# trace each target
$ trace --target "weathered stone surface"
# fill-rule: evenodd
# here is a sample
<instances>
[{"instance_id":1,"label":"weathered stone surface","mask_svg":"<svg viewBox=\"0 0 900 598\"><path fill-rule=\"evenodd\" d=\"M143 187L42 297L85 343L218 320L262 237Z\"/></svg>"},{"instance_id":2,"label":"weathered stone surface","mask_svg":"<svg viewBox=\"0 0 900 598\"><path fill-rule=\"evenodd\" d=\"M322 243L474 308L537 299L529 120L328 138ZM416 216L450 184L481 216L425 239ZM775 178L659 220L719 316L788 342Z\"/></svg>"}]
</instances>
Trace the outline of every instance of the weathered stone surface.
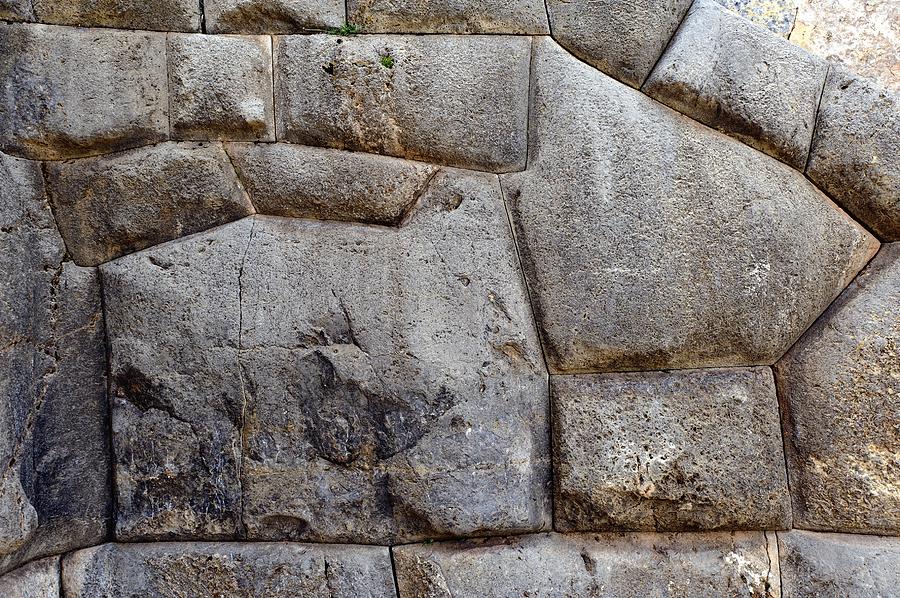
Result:
<instances>
[{"instance_id":1,"label":"weathered stone surface","mask_svg":"<svg viewBox=\"0 0 900 598\"><path fill-rule=\"evenodd\" d=\"M732 136L801 170L806 162L815 123L817 106L827 70L825 61L808 53L776 35L726 11L712 0L696 0L661 60L642 88L644 92L680 112Z\"/></svg>"},{"instance_id":2,"label":"weathered stone surface","mask_svg":"<svg viewBox=\"0 0 900 598\"><path fill-rule=\"evenodd\" d=\"M377 155L287 144L261 144L239 143L225 146L258 213L278 216L348 221L397 226L409 212L439 168L432 165Z\"/></svg>"},{"instance_id":3,"label":"weathered stone surface","mask_svg":"<svg viewBox=\"0 0 900 598\"><path fill-rule=\"evenodd\" d=\"M524 168L526 151L530 39L522 36L366 36L351 38L316 35L283 37L275 40L276 68L276 120L279 140L311 145L367 151L473 169L503 172Z\"/></svg>"},{"instance_id":4,"label":"weathered stone surface","mask_svg":"<svg viewBox=\"0 0 900 598\"><path fill-rule=\"evenodd\" d=\"M632 87L639 88L650 73L691 4L691 0L635 0L627 2L616 0L546 0L553 38L582 60Z\"/></svg>"},{"instance_id":5,"label":"weathered stone surface","mask_svg":"<svg viewBox=\"0 0 900 598\"><path fill-rule=\"evenodd\" d=\"M517 228L517 237L551 369L562 373L768 364L774 362L826 307L876 250L878 243L797 172L729 138L706 129L577 61L548 39L535 40L531 143L528 170L501 177Z\"/></svg>"},{"instance_id":6,"label":"weathered stone surface","mask_svg":"<svg viewBox=\"0 0 900 598\"><path fill-rule=\"evenodd\" d=\"M168 36L169 92L172 138L201 140L275 141L274 121L271 40L269 36L224 36L197 34L173 34Z\"/></svg>"},{"instance_id":7,"label":"weathered stone surface","mask_svg":"<svg viewBox=\"0 0 900 598\"><path fill-rule=\"evenodd\" d=\"M770 368L765 368L552 377L555 496L555 529L559 531L613 531L622 530L671 531L692 530L781 529L790 527L791 513L774 381Z\"/></svg>"},{"instance_id":8,"label":"weathered stone surface","mask_svg":"<svg viewBox=\"0 0 900 598\"><path fill-rule=\"evenodd\" d=\"M783 594L787 597L814 596L818 598L839 598L851 596L855 598L876 598L894 595L900 586L900 539L895 538L837 534L824 534L796 530L778 534L778 542Z\"/></svg>"},{"instance_id":9,"label":"weathered stone surface","mask_svg":"<svg viewBox=\"0 0 900 598\"><path fill-rule=\"evenodd\" d=\"M0 155L0 254L7 257L0 266L0 353L3 365L0 381L0 464L0 571L5 571L27 560L99 541L105 535L109 513L105 355L97 271L62 262L65 251L45 199L40 169L36 163Z\"/></svg>"},{"instance_id":10,"label":"weathered stone surface","mask_svg":"<svg viewBox=\"0 0 900 598\"><path fill-rule=\"evenodd\" d=\"M794 504L794 525L800 528L868 533L900 534L900 367L900 301L900 244L887 244L865 270L779 363L775 366L785 424L786 449Z\"/></svg>"},{"instance_id":11,"label":"weathered stone surface","mask_svg":"<svg viewBox=\"0 0 900 598\"><path fill-rule=\"evenodd\" d=\"M60 557L51 557L29 563L0 577L0 594L6 598L59 598L60 594Z\"/></svg>"},{"instance_id":12,"label":"weathered stone surface","mask_svg":"<svg viewBox=\"0 0 900 598\"><path fill-rule=\"evenodd\" d=\"M44 23L90 27L112 27L116 28L167 31L199 31L201 24L201 4L195 0L163 0L150 3L142 0L33 0L34 10L39 21Z\"/></svg>"},{"instance_id":13,"label":"weathered stone surface","mask_svg":"<svg viewBox=\"0 0 900 598\"><path fill-rule=\"evenodd\" d=\"M207 31L211 33L280 34L340 27L345 22L345 6L343 0L204 0Z\"/></svg>"},{"instance_id":14,"label":"weathered stone surface","mask_svg":"<svg viewBox=\"0 0 900 598\"><path fill-rule=\"evenodd\" d=\"M253 209L237 178L228 157L220 145L171 142L99 157L45 164L48 188L60 229L74 260L81 265L96 265L125 254L234 220L253 213Z\"/></svg>"},{"instance_id":15,"label":"weathered stone surface","mask_svg":"<svg viewBox=\"0 0 900 598\"><path fill-rule=\"evenodd\" d=\"M782 37L788 37L793 29L798 9L798 0L715 0L721 5L736 14L740 15L756 25L763 27Z\"/></svg>"},{"instance_id":16,"label":"weathered stone surface","mask_svg":"<svg viewBox=\"0 0 900 598\"><path fill-rule=\"evenodd\" d=\"M166 85L165 34L158 33L79 29L46 25L0 24L0 74L5 82L0 91L0 149L12 154L37 159L58 159L92 155L159 141L168 135Z\"/></svg>"},{"instance_id":17,"label":"weathered stone surface","mask_svg":"<svg viewBox=\"0 0 900 598\"><path fill-rule=\"evenodd\" d=\"M900 95L892 93L869 80L858 77L838 67L831 67L822 97L807 171L808 177L884 240L891 241L900 240Z\"/></svg>"},{"instance_id":18,"label":"weathered stone surface","mask_svg":"<svg viewBox=\"0 0 900 598\"><path fill-rule=\"evenodd\" d=\"M761 597L780 597L775 538L767 539L763 532L743 533L697 534L576 534L570 535L544 534L503 539L402 546L394 548L399 595L444 598L454 596L527 596L543 598L562 598L586 596L613 596L617 598L640 598L648 596Z\"/></svg>"},{"instance_id":19,"label":"weathered stone surface","mask_svg":"<svg viewBox=\"0 0 900 598\"><path fill-rule=\"evenodd\" d=\"M387 33L446 33L469 34L549 34L546 9L542 0L514 0L501 3L487 0L348 0L348 22L361 27L364 32Z\"/></svg>"},{"instance_id":20,"label":"weathered stone surface","mask_svg":"<svg viewBox=\"0 0 900 598\"><path fill-rule=\"evenodd\" d=\"M73 598L115 598L123 596L213 596L222 597L255 596L270 598L392 598L396 596L388 548L369 546L273 543L160 543L156 544L107 544L73 553L64 558L62 580L65 596Z\"/></svg>"},{"instance_id":21,"label":"weathered stone surface","mask_svg":"<svg viewBox=\"0 0 900 598\"><path fill-rule=\"evenodd\" d=\"M33 20L32 0L0 0L0 19L7 21L28 21Z\"/></svg>"}]
</instances>

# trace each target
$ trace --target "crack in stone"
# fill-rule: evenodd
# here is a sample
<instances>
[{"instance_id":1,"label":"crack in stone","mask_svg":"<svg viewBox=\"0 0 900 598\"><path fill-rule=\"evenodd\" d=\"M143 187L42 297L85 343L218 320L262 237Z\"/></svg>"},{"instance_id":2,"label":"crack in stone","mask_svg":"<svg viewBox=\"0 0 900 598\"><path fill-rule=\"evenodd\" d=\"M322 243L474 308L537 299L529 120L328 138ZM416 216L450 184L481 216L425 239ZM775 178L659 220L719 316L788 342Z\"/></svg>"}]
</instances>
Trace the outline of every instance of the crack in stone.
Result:
<instances>
[{"instance_id":1,"label":"crack in stone","mask_svg":"<svg viewBox=\"0 0 900 598\"><path fill-rule=\"evenodd\" d=\"M251 245L256 225L255 217L251 222L251 226L247 242L242 256L238 274L238 339L236 357L242 402L239 441L239 455L236 460L237 468L237 478L239 489L238 522L238 535L242 537L246 535L246 527L244 521L244 458L246 438L246 426L247 420L246 413L248 404L243 365L241 361L241 356L243 349L243 278L246 261Z\"/></svg>"}]
</instances>

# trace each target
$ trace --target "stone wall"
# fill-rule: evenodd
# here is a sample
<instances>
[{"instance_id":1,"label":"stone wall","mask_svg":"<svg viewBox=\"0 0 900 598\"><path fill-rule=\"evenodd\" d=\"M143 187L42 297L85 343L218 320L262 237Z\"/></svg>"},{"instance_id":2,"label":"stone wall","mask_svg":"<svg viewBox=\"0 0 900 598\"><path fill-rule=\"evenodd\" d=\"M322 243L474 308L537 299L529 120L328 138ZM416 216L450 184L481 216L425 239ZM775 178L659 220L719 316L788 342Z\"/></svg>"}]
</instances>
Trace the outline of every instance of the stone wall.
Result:
<instances>
[{"instance_id":1,"label":"stone wall","mask_svg":"<svg viewBox=\"0 0 900 598\"><path fill-rule=\"evenodd\" d=\"M545 596L897 596L900 580L900 98L707 0L388 1L234 0L0 0L0 244L4 251L0 289L0 427L0 597L181 596Z\"/></svg>"}]
</instances>

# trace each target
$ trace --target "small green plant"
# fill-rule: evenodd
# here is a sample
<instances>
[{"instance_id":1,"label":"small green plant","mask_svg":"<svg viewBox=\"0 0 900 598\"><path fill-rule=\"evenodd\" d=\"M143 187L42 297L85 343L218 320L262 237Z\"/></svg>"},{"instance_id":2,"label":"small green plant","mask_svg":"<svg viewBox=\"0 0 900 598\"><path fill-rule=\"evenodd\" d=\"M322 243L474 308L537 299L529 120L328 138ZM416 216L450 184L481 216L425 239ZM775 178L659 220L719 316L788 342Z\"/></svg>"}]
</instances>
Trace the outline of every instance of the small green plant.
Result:
<instances>
[{"instance_id":1,"label":"small green plant","mask_svg":"<svg viewBox=\"0 0 900 598\"><path fill-rule=\"evenodd\" d=\"M343 36L352 36L358 34L360 31L360 29L356 24L346 23L338 28L331 28L328 33L332 35Z\"/></svg>"},{"instance_id":2,"label":"small green plant","mask_svg":"<svg viewBox=\"0 0 900 598\"><path fill-rule=\"evenodd\" d=\"M386 68L392 69L395 63L395 59L388 54L381 56L380 61L381 65Z\"/></svg>"}]
</instances>

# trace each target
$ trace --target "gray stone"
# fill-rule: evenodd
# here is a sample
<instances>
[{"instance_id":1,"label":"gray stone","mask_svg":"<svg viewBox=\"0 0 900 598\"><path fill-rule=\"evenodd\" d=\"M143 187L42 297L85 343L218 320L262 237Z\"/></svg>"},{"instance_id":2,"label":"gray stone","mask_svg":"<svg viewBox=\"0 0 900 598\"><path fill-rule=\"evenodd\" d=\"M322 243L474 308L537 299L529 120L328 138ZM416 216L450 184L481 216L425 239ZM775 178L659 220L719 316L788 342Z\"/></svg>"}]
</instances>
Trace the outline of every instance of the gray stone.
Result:
<instances>
[{"instance_id":1,"label":"gray stone","mask_svg":"<svg viewBox=\"0 0 900 598\"><path fill-rule=\"evenodd\" d=\"M349 221L395 226L400 224L437 171L437 167L422 163L375 155L286 144L246 144L227 144L226 150L232 158L240 178L258 212L277 216Z\"/></svg>"},{"instance_id":2,"label":"gray stone","mask_svg":"<svg viewBox=\"0 0 900 598\"><path fill-rule=\"evenodd\" d=\"M37 159L60 159L93 155L160 141L168 135L166 83L165 34L159 33L114 31L103 29L94 30L29 24L0 25L0 71L6 83L0 91L0 149L14 155Z\"/></svg>"},{"instance_id":3,"label":"gray stone","mask_svg":"<svg viewBox=\"0 0 900 598\"><path fill-rule=\"evenodd\" d=\"M528 171L502 176L550 367L565 373L771 364L781 356L843 288L876 250L879 243L836 207L796 171L736 141L697 124L576 60L548 39L535 40L532 124Z\"/></svg>"},{"instance_id":4,"label":"gray stone","mask_svg":"<svg viewBox=\"0 0 900 598\"><path fill-rule=\"evenodd\" d=\"M5 575L0 578L0 594L6 598L60 598L60 557L51 557L29 563Z\"/></svg>"},{"instance_id":5,"label":"gray stone","mask_svg":"<svg viewBox=\"0 0 900 598\"><path fill-rule=\"evenodd\" d=\"M0 20L11 21L30 21L34 19L31 0L0 0Z\"/></svg>"},{"instance_id":6,"label":"gray stone","mask_svg":"<svg viewBox=\"0 0 900 598\"><path fill-rule=\"evenodd\" d=\"M107 544L73 553L64 558L62 580L65 596L72 598L115 598L126 596L153 598L180 596L295 598L396 598L390 556L386 547L344 545L340 546L279 543L161 543L157 544Z\"/></svg>"},{"instance_id":7,"label":"gray stone","mask_svg":"<svg viewBox=\"0 0 900 598\"><path fill-rule=\"evenodd\" d=\"M298 33L311 30L321 30L343 26L345 18L345 6L343 0L205 0L204 5L207 33L220 33L269 34Z\"/></svg>"},{"instance_id":8,"label":"gray stone","mask_svg":"<svg viewBox=\"0 0 900 598\"><path fill-rule=\"evenodd\" d=\"M778 36L726 11L712 0L696 0L661 60L642 88L645 93L686 115L736 138L802 171L808 154L816 117L816 110L827 70L827 63Z\"/></svg>"},{"instance_id":9,"label":"gray stone","mask_svg":"<svg viewBox=\"0 0 900 598\"><path fill-rule=\"evenodd\" d=\"M649 596L747 598L780 597L778 566L775 538L767 539L763 532L702 534L548 534L496 539L402 546L393 548L399 595L426 598L450 598L454 596L528 596L538 598L612 597L621 598L641 598Z\"/></svg>"},{"instance_id":10,"label":"gray stone","mask_svg":"<svg viewBox=\"0 0 900 598\"><path fill-rule=\"evenodd\" d=\"M740 15L756 25L763 27L782 37L788 37L793 29L798 10L798 0L716 0L720 5L733 12Z\"/></svg>"},{"instance_id":11,"label":"gray stone","mask_svg":"<svg viewBox=\"0 0 900 598\"><path fill-rule=\"evenodd\" d=\"M33 0L34 10L39 21L50 24L149 30L168 31L199 31L201 27L201 4L195 0L165 0L150 2L139 0Z\"/></svg>"},{"instance_id":12,"label":"gray stone","mask_svg":"<svg viewBox=\"0 0 900 598\"><path fill-rule=\"evenodd\" d=\"M795 526L800 528L865 533L900 534L900 432L897 421L900 410L900 268L900 243L887 245L842 295L775 367L782 404L789 472L793 496Z\"/></svg>"},{"instance_id":13,"label":"gray stone","mask_svg":"<svg viewBox=\"0 0 900 598\"><path fill-rule=\"evenodd\" d=\"M580 59L628 85L638 89L650 73L691 4L691 0L634 0L627 2L616 0L546 0L553 38Z\"/></svg>"},{"instance_id":14,"label":"gray stone","mask_svg":"<svg viewBox=\"0 0 900 598\"><path fill-rule=\"evenodd\" d=\"M0 266L0 355L4 367L0 379L0 464L0 573L26 561L99 541L106 533L110 507L108 482L107 417L103 328L97 271L62 261L65 251L46 202L39 164L0 155L0 254L7 256Z\"/></svg>"},{"instance_id":15,"label":"gray stone","mask_svg":"<svg viewBox=\"0 0 900 598\"><path fill-rule=\"evenodd\" d=\"M279 140L305 144L371 152L479 170L503 172L524 168L526 155L530 39L522 36L366 36L350 38L318 35L284 37L275 39L276 119Z\"/></svg>"},{"instance_id":16,"label":"gray stone","mask_svg":"<svg viewBox=\"0 0 900 598\"><path fill-rule=\"evenodd\" d=\"M219 144L163 143L152 147L140 148L106 156L45 164L48 188L60 229L74 260L80 265L96 265L125 254L234 220L254 212L226 154Z\"/></svg>"},{"instance_id":17,"label":"gray stone","mask_svg":"<svg viewBox=\"0 0 900 598\"><path fill-rule=\"evenodd\" d=\"M900 96L869 80L863 79L837 67L832 67L829 72L821 102L807 170L808 177L858 219L864 223L884 241L900 241L900 138Z\"/></svg>"},{"instance_id":18,"label":"gray stone","mask_svg":"<svg viewBox=\"0 0 900 598\"><path fill-rule=\"evenodd\" d=\"M196 34L173 34L168 36L169 100L172 138L194 140L275 141L271 41L269 36L227 36Z\"/></svg>"},{"instance_id":19,"label":"gray stone","mask_svg":"<svg viewBox=\"0 0 900 598\"><path fill-rule=\"evenodd\" d=\"M515 0L500 3L488 0L347 0L348 22L361 27L366 33L445 33L468 34L549 34L546 9L542 0Z\"/></svg>"},{"instance_id":20,"label":"gray stone","mask_svg":"<svg viewBox=\"0 0 900 598\"><path fill-rule=\"evenodd\" d=\"M826 534L796 530L789 532L777 533L783 594L787 597L852 598L877 598L894 596L900 586L900 539L895 538L837 534Z\"/></svg>"},{"instance_id":21,"label":"gray stone","mask_svg":"<svg viewBox=\"0 0 900 598\"><path fill-rule=\"evenodd\" d=\"M785 529L790 526L791 512L774 381L769 368L572 376L554 376L550 385L553 403L555 499L555 529L559 531L599 531L640 530L648 531Z\"/></svg>"}]
</instances>

